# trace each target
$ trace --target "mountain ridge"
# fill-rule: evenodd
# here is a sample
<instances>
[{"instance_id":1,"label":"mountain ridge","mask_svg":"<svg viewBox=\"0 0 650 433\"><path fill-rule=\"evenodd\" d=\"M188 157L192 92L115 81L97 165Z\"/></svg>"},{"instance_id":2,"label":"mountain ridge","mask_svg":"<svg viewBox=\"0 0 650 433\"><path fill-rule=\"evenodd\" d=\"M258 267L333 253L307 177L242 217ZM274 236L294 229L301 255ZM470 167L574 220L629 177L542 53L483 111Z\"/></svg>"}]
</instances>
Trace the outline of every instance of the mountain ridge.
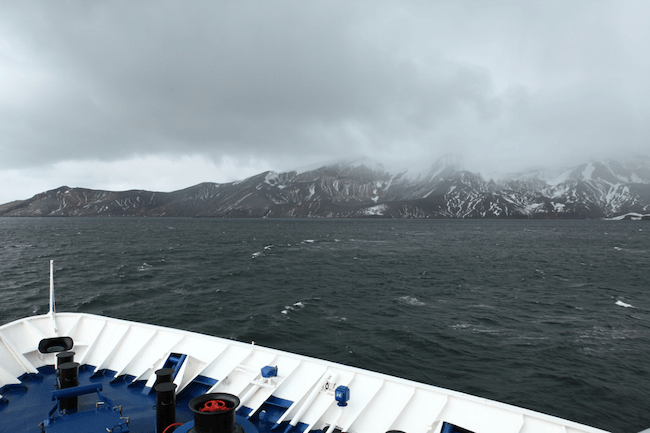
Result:
<instances>
[{"instance_id":1,"label":"mountain ridge","mask_svg":"<svg viewBox=\"0 0 650 433\"><path fill-rule=\"evenodd\" d=\"M295 170L283 172L266 171L239 181L227 183L206 182L171 192L157 192L141 190L109 191L64 186L37 194L33 197L0 205L0 216L10 217L31 216L118 216L248 218L479 218L650 219L650 157L638 157L628 160L590 161L555 173L538 167L496 179L485 180L480 174L462 169L455 161L445 160L436 161L429 170L411 174L407 171L389 172L380 165L364 160L346 162L340 161L301 171Z\"/></svg>"}]
</instances>

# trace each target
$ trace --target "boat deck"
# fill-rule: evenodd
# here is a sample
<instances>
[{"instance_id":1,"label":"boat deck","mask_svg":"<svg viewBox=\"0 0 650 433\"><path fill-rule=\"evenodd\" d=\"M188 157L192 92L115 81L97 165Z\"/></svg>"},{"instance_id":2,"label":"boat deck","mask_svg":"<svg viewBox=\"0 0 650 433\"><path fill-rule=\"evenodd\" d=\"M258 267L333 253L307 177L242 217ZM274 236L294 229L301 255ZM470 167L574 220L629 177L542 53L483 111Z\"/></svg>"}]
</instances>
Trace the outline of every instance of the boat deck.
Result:
<instances>
[{"instance_id":1,"label":"boat deck","mask_svg":"<svg viewBox=\"0 0 650 433\"><path fill-rule=\"evenodd\" d=\"M0 327L0 392L5 403L0 403L2 426L12 425L12 431L40 431L39 425L53 408L52 391L55 381L55 355L37 351L41 339L69 335L74 341L75 361L80 364L80 387L99 383L103 391L79 397L79 402L89 397L93 405L101 395L122 407L122 416L130 418L129 431L155 432L155 392L148 392L156 380L155 370L173 367L177 398L177 422L184 422L192 418L186 403L193 397L207 392L227 393L237 396L242 403L237 412L239 425L253 424L259 433L286 433L321 432L334 426L337 431L356 433L380 433L394 431L409 433L471 432L480 433L605 433L598 429L536 412L444 389L338 364L230 340L162 327L79 313L59 313L23 319ZM62 422L58 419L43 428L48 432L58 431L53 427ZM348 392L350 400L341 406L336 398ZM119 420L113 412L105 416Z\"/></svg>"},{"instance_id":2,"label":"boat deck","mask_svg":"<svg viewBox=\"0 0 650 433\"><path fill-rule=\"evenodd\" d=\"M78 409L66 417L59 416L48 425L46 421L56 404L51 395L56 389L56 371L53 365L38 368L38 374L25 374L20 379L21 383L3 387L2 392L3 400L0 404L0 414L3 426L12 426L11 430L23 432L46 432L50 433L65 432L104 432L109 431L154 432L156 424L156 392L145 387L145 381L133 381L133 377L125 376L115 377L115 371L105 370L94 373L94 366L84 365L79 368L79 387L93 385L101 387L100 395L112 403L112 407L98 408L96 404L100 400L95 392L79 396ZM191 399L205 393L211 386L204 383L194 382L176 397L176 422L185 424L193 420L193 414L188 405ZM254 417L255 427L254 432L269 433L276 423ZM238 424L245 424L246 416L237 415ZM240 413L245 414L249 409L243 407Z\"/></svg>"}]
</instances>

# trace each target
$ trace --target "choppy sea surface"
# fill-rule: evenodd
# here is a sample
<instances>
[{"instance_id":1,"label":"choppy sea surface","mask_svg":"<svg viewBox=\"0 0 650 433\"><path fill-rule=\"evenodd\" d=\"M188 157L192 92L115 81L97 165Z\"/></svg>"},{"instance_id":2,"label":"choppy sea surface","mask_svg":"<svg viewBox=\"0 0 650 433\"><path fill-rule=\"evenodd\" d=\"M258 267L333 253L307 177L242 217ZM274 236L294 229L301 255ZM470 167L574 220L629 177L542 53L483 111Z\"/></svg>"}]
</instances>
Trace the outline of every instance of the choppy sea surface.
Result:
<instances>
[{"instance_id":1,"label":"choppy sea surface","mask_svg":"<svg viewBox=\"0 0 650 433\"><path fill-rule=\"evenodd\" d=\"M0 324L48 310L49 260L54 259L57 311L78 311L196 331L331 360L513 404L615 432L637 432L650 426L650 225L644 222L602 221L245 220L120 218L0 219Z\"/></svg>"}]
</instances>

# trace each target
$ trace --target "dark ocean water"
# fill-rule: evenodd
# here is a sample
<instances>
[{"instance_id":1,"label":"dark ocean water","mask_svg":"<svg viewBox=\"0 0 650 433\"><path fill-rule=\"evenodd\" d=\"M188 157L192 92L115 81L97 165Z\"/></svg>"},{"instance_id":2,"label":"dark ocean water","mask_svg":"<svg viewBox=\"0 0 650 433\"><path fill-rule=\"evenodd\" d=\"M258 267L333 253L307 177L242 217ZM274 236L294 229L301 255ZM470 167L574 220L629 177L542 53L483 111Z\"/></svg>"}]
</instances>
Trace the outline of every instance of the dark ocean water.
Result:
<instances>
[{"instance_id":1,"label":"dark ocean water","mask_svg":"<svg viewBox=\"0 0 650 433\"><path fill-rule=\"evenodd\" d=\"M644 222L534 221L234 220L199 219L4 219L0 219L0 324L48 310L49 259L55 259L57 310L86 312L202 332L335 361L506 402L616 432L637 432L650 425L650 225Z\"/></svg>"}]
</instances>

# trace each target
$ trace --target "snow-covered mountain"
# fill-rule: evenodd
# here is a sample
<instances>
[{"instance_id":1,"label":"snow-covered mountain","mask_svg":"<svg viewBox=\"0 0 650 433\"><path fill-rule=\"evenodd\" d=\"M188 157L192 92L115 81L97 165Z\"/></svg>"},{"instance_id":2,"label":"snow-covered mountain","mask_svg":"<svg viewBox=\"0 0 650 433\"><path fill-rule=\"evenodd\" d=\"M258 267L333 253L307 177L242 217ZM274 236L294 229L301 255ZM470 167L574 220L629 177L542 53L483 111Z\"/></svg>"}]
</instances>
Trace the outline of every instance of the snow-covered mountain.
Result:
<instances>
[{"instance_id":1,"label":"snow-covered mountain","mask_svg":"<svg viewBox=\"0 0 650 433\"><path fill-rule=\"evenodd\" d=\"M633 213L648 214L650 199L650 157L637 157L629 160L617 160L613 159L600 162L590 162L556 172L537 169L512 177L501 184L502 192L511 190L519 193L510 196L517 199L523 210L528 215L550 214L557 213L559 217L596 218L610 218ZM531 197L532 192L536 197Z\"/></svg>"},{"instance_id":2,"label":"snow-covered mountain","mask_svg":"<svg viewBox=\"0 0 650 433\"><path fill-rule=\"evenodd\" d=\"M268 171L241 181L222 184L204 183L171 193L140 191L115 192L63 187L36 195L30 199L0 205L0 216L151 216L311 218L316 217L451 218L574 218L587 219L610 218L650 218L650 158L638 157L630 160L611 160L586 163L560 171L551 171L537 168L506 176L498 180L485 180L481 175L464 170L451 160L439 160L427 170L411 173L407 171L389 172L380 165L364 161L331 163L315 168L278 173Z\"/></svg>"}]
</instances>

